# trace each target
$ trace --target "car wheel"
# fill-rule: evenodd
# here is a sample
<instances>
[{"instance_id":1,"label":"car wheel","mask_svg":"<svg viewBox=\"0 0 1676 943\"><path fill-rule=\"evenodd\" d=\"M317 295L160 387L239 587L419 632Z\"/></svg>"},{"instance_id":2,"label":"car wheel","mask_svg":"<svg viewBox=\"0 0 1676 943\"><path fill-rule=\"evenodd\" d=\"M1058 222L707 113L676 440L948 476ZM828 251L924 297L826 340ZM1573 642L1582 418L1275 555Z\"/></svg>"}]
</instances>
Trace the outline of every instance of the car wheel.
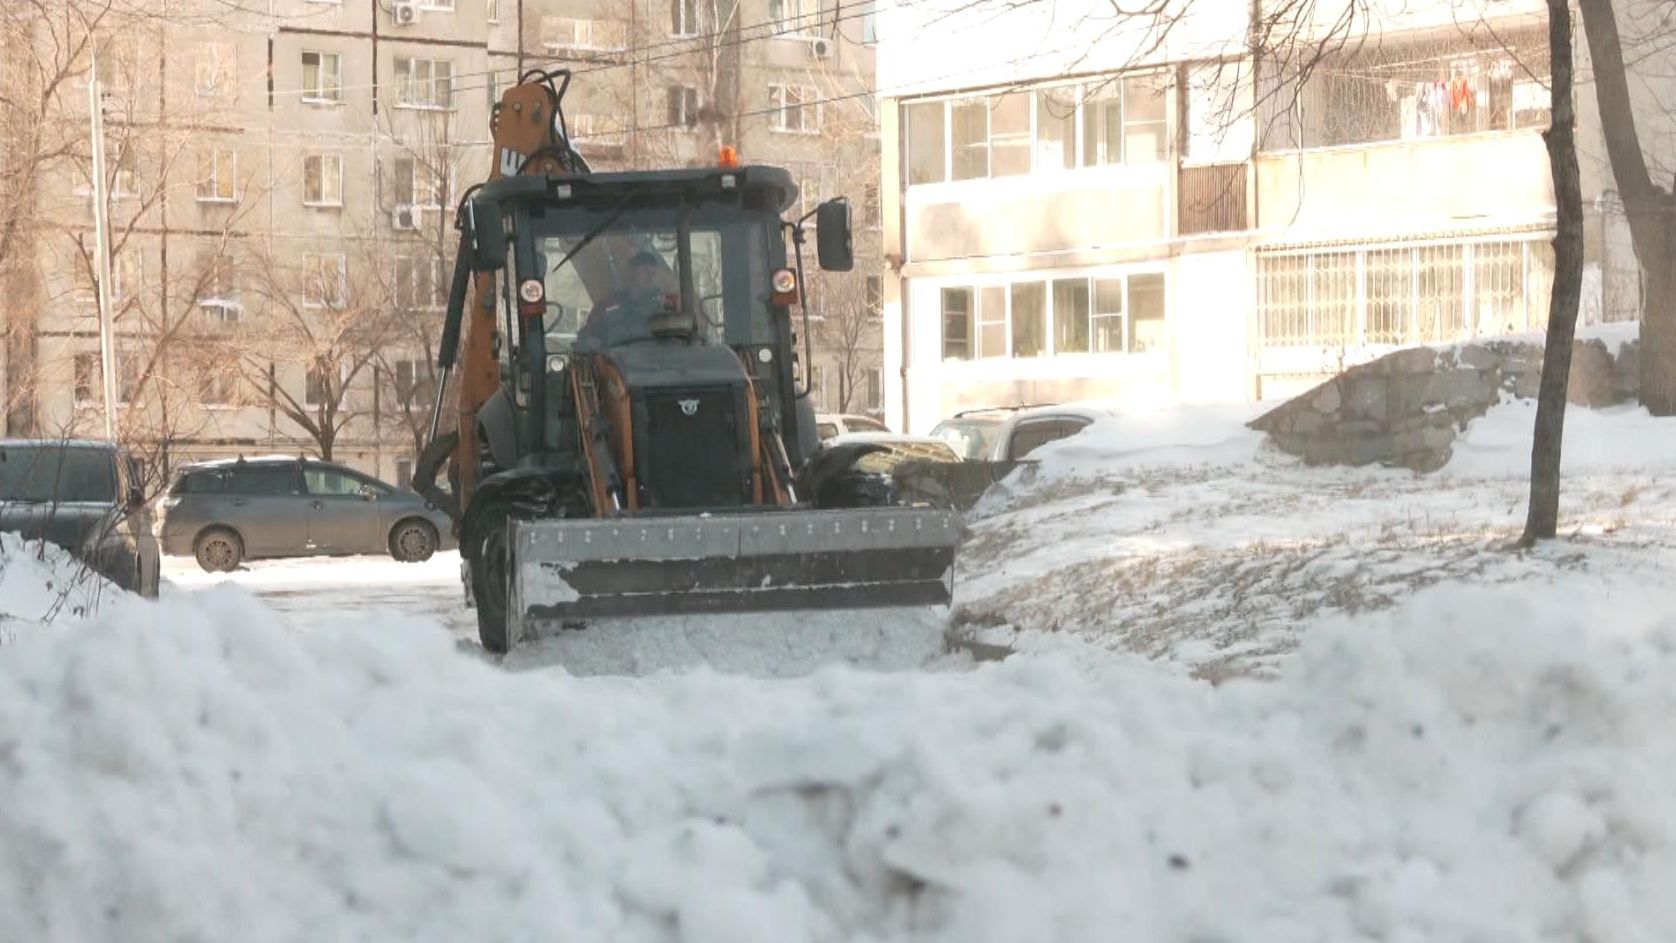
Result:
<instances>
[{"instance_id":1,"label":"car wheel","mask_svg":"<svg viewBox=\"0 0 1676 943\"><path fill-rule=\"evenodd\" d=\"M201 533L194 544L194 554L201 568L207 572L230 572L237 568L242 559L243 553L242 543L236 534L223 528L214 528Z\"/></svg>"},{"instance_id":2,"label":"car wheel","mask_svg":"<svg viewBox=\"0 0 1676 943\"><path fill-rule=\"evenodd\" d=\"M392 530L389 541L390 555L399 562L422 562L429 559L435 552L439 543L437 533L433 526L423 520L409 519L401 522Z\"/></svg>"}]
</instances>

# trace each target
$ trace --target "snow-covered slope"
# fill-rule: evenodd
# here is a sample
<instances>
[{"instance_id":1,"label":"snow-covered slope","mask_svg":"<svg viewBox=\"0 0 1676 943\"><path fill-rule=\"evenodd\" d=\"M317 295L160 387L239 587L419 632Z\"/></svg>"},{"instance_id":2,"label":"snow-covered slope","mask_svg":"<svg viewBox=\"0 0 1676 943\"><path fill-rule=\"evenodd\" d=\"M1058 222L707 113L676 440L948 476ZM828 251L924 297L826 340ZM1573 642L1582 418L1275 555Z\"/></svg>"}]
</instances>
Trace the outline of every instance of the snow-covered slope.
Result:
<instances>
[{"instance_id":1,"label":"snow-covered slope","mask_svg":"<svg viewBox=\"0 0 1676 943\"><path fill-rule=\"evenodd\" d=\"M0 532L0 646L15 641L19 634L47 624L64 624L96 612L102 604L123 594L121 590L77 561L66 551L54 544L38 541L25 541L16 533Z\"/></svg>"},{"instance_id":2,"label":"snow-covered slope","mask_svg":"<svg viewBox=\"0 0 1676 943\"><path fill-rule=\"evenodd\" d=\"M235 588L159 604L127 600L78 633L29 637L1 659L0 939L161 941L186 939L751 941L842 940L1245 940L1636 940L1676 935L1675 858L1676 626L1582 616L1519 591L1432 590L1390 612L1313 633L1277 683L1231 682L1215 688L1123 659L1080 665L1059 657L1022 658L962 674L867 675L838 670L787 683L705 674L626 681L507 674L460 655L440 626L347 623L298 634Z\"/></svg>"},{"instance_id":3,"label":"snow-covered slope","mask_svg":"<svg viewBox=\"0 0 1676 943\"><path fill-rule=\"evenodd\" d=\"M1263 409L1176 408L1114 418L1037 452L1042 467L1022 470L985 498L974 514L974 538L963 548L956 594L966 632L980 640L1018 648L1041 648L1063 637L1140 654L1215 677L1272 669L1322 617L1383 609L1426 586L1448 584L1547 586L1573 572L1589 576L1577 586L1605 604L1627 593L1676 607L1676 421L1650 418L1641 408L1568 411L1562 502L1563 542L1524 553L1510 549L1525 518L1533 405L1510 401L1469 425L1447 467L1432 476L1379 468L1310 468L1273 448L1242 423Z\"/></svg>"}]
</instances>

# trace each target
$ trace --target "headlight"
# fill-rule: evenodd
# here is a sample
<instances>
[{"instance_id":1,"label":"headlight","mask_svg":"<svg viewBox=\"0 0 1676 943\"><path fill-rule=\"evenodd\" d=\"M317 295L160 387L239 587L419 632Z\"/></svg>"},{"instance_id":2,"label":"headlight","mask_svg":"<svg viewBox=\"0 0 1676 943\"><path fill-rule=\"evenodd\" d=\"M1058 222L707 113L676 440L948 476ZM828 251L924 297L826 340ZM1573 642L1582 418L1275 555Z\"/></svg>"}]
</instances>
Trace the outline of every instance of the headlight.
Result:
<instances>
[{"instance_id":1,"label":"headlight","mask_svg":"<svg viewBox=\"0 0 1676 943\"><path fill-rule=\"evenodd\" d=\"M562 372L565 368L565 363L566 359L564 355L550 355L547 359L547 372L555 374Z\"/></svg>"}]
</instances>

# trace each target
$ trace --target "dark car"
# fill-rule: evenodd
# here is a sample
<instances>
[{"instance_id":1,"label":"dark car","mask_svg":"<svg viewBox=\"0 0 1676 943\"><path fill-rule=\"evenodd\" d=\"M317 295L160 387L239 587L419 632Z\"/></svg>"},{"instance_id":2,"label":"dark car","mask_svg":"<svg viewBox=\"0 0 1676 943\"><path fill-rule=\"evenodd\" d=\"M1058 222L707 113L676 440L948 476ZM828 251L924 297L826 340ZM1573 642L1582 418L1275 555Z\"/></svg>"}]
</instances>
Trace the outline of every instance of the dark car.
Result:
<instances>
[{"instance_id":1,"label":"dark car","mask_svg":"<svg viewBox=\"0 0 1676 943\"><path fill-rule=\"evenodd\" d=\"M114 584L147 597L157 596L161 559L142 485L143 475L139 463L123 448L111 442L71 440L0 440L0 530L19 533L26 539L42 539L61 546Z\"/></svg>"},{"instance_id":2,"label":"dark car","mask_svg":"<svg viewBox=\"0 0 1676 943\"><path fill-rule=\"evenodd\" d=\"M165 554L194 556L205 571L232 571L245 559L303 556L387 553L399 561L418 562L451 545L449 517L420 496L337 464L298 458L240 459L186 465L179 473L163 502L162 545Z\"/></svg>"}]
</instances>

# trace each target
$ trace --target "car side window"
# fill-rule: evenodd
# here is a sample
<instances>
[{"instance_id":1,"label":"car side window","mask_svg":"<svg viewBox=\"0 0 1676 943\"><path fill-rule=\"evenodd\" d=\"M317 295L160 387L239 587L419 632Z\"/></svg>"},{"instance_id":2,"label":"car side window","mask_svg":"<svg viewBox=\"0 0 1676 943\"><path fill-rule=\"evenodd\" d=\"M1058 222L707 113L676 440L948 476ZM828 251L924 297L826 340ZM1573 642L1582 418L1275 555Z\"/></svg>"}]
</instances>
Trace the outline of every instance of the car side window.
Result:
<instances>
[{"instance_id":1,"label":"car side window","mask_svg":"<svg viewBox=\"0 0 1676 943\"><path fill-rule=\"evenodd\" d=\"M239 468L231 473L228 481L230 493L248 495L291 495L297 493L296 471L294 467L278 466Z\"/></svg>"},{"instance_id":2,"label":"car side window","mask_svg":"<svg viewBox=\"0 0 1676 943\"><path fill-rule=\"evenodd\" d=\"M309 467L304 470L304 478L310 495L331 496L350 496L359 494L363 483L354 476L330 469Z\"/></svg>"},{"instance_id":3,"label":"car side window","mask_svg":"<svg viewBox=\"0 0 1676 943\"><path fill-rule=\"evenodd\" d=\"M1063 437L1062 426L1058 420L1047 419L1022 422L1014 429L1009 445L1008 457L1015 460L1024 458L1038 448L1047 443Z\"/></svg>"}]
</instances>

